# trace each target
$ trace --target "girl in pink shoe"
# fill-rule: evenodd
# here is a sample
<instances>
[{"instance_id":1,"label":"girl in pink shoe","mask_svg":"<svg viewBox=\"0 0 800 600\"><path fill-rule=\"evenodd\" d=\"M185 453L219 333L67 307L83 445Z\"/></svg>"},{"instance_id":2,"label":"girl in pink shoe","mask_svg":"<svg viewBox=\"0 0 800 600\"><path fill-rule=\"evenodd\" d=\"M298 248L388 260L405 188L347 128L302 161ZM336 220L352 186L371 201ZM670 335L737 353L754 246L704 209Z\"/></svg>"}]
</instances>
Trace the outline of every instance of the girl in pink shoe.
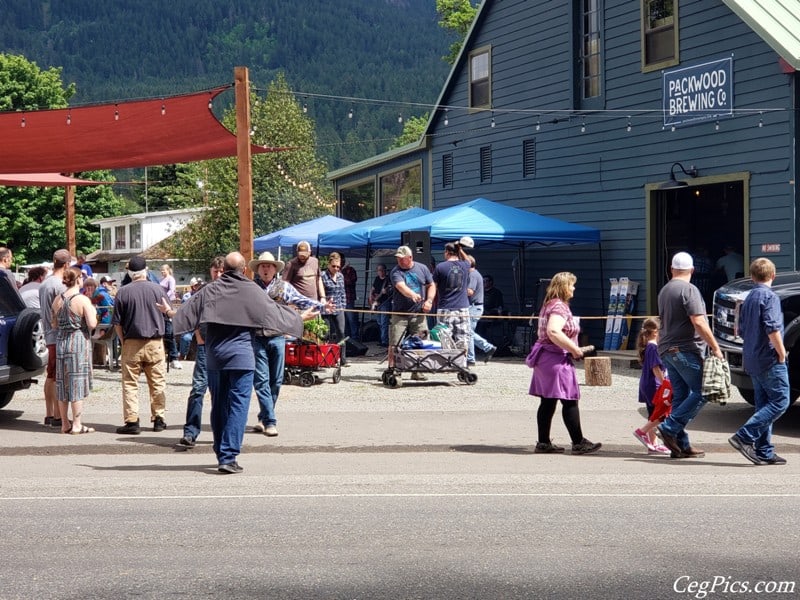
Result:
<instances>
[{"instance_id":1,"label":"girl in pink shoe","mask_svg":"<svg viewBox=\"0 0 800 600\"><path fill-rule=\"evenodd\" d=\"M642 427L634 430L634 435L651 453L670 454L670 450L658 442L655 433L656 426L669 414L669 406L664 407L664 398L655 399L656 393L667 376L664 366L659 356L657 349L659 322L657 318L651 317L644 320L637 341L637 349L639 361L642 365L642 372L639 385L639 403L646 403L648 414L648 422Z\"/></svg>"}]
</instances>

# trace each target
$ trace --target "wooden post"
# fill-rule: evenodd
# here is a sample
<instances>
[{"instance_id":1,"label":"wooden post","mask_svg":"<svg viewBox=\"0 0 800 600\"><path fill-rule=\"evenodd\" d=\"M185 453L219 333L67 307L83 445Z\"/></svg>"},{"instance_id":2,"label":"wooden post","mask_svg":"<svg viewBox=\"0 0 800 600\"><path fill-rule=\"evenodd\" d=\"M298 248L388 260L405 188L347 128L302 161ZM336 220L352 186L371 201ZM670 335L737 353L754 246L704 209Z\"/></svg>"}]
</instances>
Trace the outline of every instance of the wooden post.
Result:
<instances>
[{"instance_id":1,"label":"wooden post","mask_svg":"<svg viewBox=\"0 0 800 600\"><path fill-rule=\"evenodd\" d=\"M65 194L64 198L65 204L65 228L66 248L72 256L76 256L77 252L76 243L75 216L75 186L65 186ZM72 176L71 172L68 176Z\"/></svg>"},{"instance_id":2,"label":"wooden post","mask_svg":"<svg viewBox=\"0 0 800 600\"><path fill-rule=\"evenodd\" d=\"M250 131L250 115L249 80L248 69L244 67L235 67L236 136L237 140L239 225L240 233L240 252L248 262L253 256L253 212L252 189L252 173Z\"/></svg>"},{"instance_id":3,"label":"wooden post","mask_svg":"<svg viewBox=\"0 0 800 600\"><path fill-rule=\"evenodd\" d=\"M587 386L609 386L612 384L611 373L611 361L610 357L588 357L584 359L585 382Z\"/></svg>"}]
</instances>

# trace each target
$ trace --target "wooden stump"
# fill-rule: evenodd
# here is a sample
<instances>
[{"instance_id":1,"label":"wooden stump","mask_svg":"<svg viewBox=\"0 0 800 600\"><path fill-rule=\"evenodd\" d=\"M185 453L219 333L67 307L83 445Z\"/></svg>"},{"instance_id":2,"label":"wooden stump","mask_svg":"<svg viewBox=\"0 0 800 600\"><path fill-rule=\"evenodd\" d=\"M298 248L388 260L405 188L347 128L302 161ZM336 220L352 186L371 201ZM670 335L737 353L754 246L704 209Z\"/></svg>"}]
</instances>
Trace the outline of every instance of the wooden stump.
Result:
<instances>
[{"instance_id":1,"label":"wooden stump","mask_svg":"<svg viewBox=\"0 0 800 600\"><path fill-rule=\"evenodd\" d=\"M611 361L610 357L588 357L584 359L585 383L589 386L609 386L612 384L611 373Z\"/></svg>"}]
</instances>

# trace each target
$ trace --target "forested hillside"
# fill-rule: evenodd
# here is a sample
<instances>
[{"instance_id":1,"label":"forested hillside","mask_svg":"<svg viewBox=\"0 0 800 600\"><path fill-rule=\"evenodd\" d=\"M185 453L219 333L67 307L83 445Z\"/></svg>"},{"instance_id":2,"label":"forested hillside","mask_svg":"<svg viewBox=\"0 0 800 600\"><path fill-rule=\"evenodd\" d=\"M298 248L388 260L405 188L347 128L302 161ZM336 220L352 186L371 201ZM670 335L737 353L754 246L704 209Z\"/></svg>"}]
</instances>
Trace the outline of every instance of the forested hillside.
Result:
<instances>
[{"instance_id":1,"label":"forested hillside","mask_svg":"<svg viewBox=\"0 0 800 600\"><path fill-rule=\"evenodd\" d=\"M442 58L453 40L438 26L434 0L153 0L0 0L0 51L23 55L43 68L63 67L63 82L76 84L77 93L71 100L72 105L189 92L232 81L235 65L249 66L252 85L263 93L277 72L283 70L292 90L312 95L298 95L317 125L319 154L332 169L386 150L402 128L397 117L423 113L424 109L403 107L401 103L434 103L449 70ZM389 103L361 103L361 98L380 99Z\"/></svg>"}]
</instances>

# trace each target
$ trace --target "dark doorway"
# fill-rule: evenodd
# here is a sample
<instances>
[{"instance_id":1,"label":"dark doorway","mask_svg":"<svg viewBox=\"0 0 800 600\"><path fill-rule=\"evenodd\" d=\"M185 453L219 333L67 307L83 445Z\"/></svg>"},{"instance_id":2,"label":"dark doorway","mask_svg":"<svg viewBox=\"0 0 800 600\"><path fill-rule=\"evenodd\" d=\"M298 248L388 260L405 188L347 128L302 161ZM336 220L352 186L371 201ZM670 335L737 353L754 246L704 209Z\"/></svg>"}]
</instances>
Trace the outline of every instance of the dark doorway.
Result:
<instances>
[{"instance_id":1,"label":"dark doorway","mask_svg":"<svg viewBox=\"0 0 800 600\"><path fill-rule=\"evenodd\" d=\"M716 260L723 255L723 249L730 245L747 258L744 224L744 181L732 181L720 183L692 186L668 190L654 190L651 196L654 208L650 244L654 262L651 266L653 286L652 295L654 299L660 289L670 278L670 259L677 251L689 251L694 258L695 272L692 280L703 293L707 307L711 306L714 290L726 282L725 277L715 269Z\"/></svg>"}]
</instances>

